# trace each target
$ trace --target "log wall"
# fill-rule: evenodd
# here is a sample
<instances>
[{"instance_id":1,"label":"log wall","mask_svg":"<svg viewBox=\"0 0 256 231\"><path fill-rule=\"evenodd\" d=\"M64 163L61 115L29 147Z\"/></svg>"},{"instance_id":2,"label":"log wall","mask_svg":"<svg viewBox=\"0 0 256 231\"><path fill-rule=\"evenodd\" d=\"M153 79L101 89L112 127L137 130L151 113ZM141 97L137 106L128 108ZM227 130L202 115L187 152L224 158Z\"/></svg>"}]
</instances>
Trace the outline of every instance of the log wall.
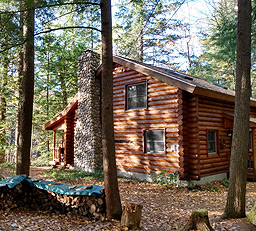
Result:
<instances>
[{"instance_id":1,"label":"log wall","mask_svg":"<svg viewBox=\"0 0 256 231\"><path fill-rule=\"evenodd\" d=\"M64 141L64 145L65 149L64 154L64 165L71 164L69 165L73 165L74 163L74 133L76 125L77 117L77 110L73 110L69 115L68 113L65 117L65 124Z\"/></svg>"},{"instance_id":2,"label":"log wall","mask_svg":"<svg viewBox=\"0 0 256 231\"><path fill-rule=\"evenodd\" d=\"M183 133L184 139L184 160L185 178L188 178L198 180L203 177L221 173L228 173L231 149L231 138L227 133L233 129L225 128L223 113L234 114L234 104L228 102L213 100L192 95L188 93L183 93L184 125ZM217 154L208 154L207 131L210 130L217 130ZM253 152L251 152L251 160L255 152L254 143L255 132L253 128ZM251 108L251 117L255 117L255 109ZM251 175L252 173L254 170L251 170Z\"/></svg>"},{"instance_id":3,"label":"log wall","mask_svg":"<svg viewBox=\"0 0 256 231\"><path fill-rule=\"evenodd\" d=\"M173 173L179 170L183 175L183 160L182 135L180 132L182 129L182 95L179 89L157 80L121 66L115 65L113 75L113 106L114 118L115 140L116 157L117 161L117 167L119 171L139 173L160 173L164 170ZM125 105L125 93L126 85L142 82L147 81L147 102L148 104L146 109L134 109L126 110ZM160 154L144 153L144 131L149 129L165 129L166 135L166 154Z\"/></svg>"}]
</instances>

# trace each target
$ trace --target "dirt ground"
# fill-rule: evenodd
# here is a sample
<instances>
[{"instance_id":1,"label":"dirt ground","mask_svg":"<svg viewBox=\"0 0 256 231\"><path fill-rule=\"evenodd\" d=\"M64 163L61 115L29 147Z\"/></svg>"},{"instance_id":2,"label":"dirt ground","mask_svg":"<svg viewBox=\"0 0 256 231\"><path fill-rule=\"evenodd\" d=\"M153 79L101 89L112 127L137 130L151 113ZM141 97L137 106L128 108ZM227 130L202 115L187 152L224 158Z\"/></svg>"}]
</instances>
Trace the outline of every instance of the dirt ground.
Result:
<instances>
[{"instance_id":1,"label":"dirt ground","mask_svg":"<svg viewBox=\"0 0 256 231\"><path fill-rule=\"evenodd\" d=\"M178 230L185 225L192 211L202 209L207 209L209 214L209 219L212 226L215 230L225 231L229 231L233 230L238 231L251 231L256 230L256 228L244 219L239 219L223 220L220 218L224 209L227 190L221 183L217 182L192 190L180 187L168 188L162 185L123 179L119 179L119 186L122 203L127 201L143 205L142 219L141 224L141 229L153 231ZM0 214L0 230L74 230L78 231L97 230L128 230L120 227L120 223L116 221L109 221L102 219L102 221L92 222L80 217L74 217L57 214L48 214L44 212L27 211L22 209L12 211L8 214ZM256 182L248 182L247 187L247 198L246 211L249 212L255 202L256 194ZM46 179L41 173L48 168L31 168L31 176ZM82 184L96 184L103 185L103 182L98 182L90 180L83 180Z\"/></svg>"}]
</instances>

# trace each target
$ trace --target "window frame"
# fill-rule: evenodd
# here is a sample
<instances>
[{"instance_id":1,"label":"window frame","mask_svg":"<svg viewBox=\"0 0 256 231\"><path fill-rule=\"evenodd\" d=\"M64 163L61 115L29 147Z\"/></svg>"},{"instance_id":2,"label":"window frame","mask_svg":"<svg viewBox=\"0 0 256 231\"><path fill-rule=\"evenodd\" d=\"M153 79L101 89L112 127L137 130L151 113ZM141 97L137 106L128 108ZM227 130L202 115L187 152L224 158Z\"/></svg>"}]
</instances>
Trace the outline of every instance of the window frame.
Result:
<instances>
[{"instance_id":1,"label":"window frame","mask_svg":"<svg viewBox=\"0 0 256 231\"><path fill-rule=\"evenodd\" d=\"M148 84L146 80L142 81L140 81L132 83L126 84L125 87L125 110L132 110L147 109L148 107ZM138 85L140 84L145 84L146 92L146 103L145 107L129 108L128 107L128 87L131 86Z\"/></svg>"},{"instance_id":2,"label":"window frame","mask_svg":"<svg viewBox=\"0 0 256 231\"><path fill-rule=\"evenodd\" d=\"M249 143L248 147L249 145L248 150L249 152L253 152L253 134L251 128L249 131Z\"/></svg>"},{"instance_id":3,"label":"window frame","mask_svg":"<svg viewBox=\"0 0 256 231\"><path fill-rule=\"evenodd\" d=\"M147 154L152 154L165 155L166 153L166 129L164 128L156 128L152 129L148 128L148 129L143 130L143 140L144 138L143 145L143 152ZM163 152L159 153L155 152L147 152L147 131L157 131L155 130L159 131L157 130L163 131L163 140L164 148Z\"/></svg>"},{"instance_id":4,"label":"window frame","mask_svg":"<svg viewBox=\"0 0 256 231\"><path fill-rule=\"evenodd\" d=\"M219 153L219 136L217 128L216 130L212 129L207 129L207 154L210 155L218 155ZM209 137L208 133L210 132L215 132L215 147L216 151L214 152L209 152Z\"/></svg>"}]
</instances>

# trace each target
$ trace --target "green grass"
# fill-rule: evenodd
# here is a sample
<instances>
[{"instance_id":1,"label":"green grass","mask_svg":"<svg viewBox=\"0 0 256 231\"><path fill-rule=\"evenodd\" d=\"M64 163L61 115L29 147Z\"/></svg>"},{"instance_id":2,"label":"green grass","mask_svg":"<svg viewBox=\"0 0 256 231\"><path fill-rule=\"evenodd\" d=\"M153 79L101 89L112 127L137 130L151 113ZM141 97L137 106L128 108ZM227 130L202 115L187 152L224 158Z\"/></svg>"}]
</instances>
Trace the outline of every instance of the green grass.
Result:
<instances>
[{"instance_id":1,"label":"green grass","mask_svg":"<svg viewBox=\"0 0 256 231\"><path fill-rule=\"evenodd\" d=\"M101 172L88 173L88 172L72 170L58 169L54 170L49 170L44 173L47 177L52 179L56 181L71 182L76 182L85 178L90 179L96 179L102 181L103 181L103 173Z\"/></svg>"}]
</instances>

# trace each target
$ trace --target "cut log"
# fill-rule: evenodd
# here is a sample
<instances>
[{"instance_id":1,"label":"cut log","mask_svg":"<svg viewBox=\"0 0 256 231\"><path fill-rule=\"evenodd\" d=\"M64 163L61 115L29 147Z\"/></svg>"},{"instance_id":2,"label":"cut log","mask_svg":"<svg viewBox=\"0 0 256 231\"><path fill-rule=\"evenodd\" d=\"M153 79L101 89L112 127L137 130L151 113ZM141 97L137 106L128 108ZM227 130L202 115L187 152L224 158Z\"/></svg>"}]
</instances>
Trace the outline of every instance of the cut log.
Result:
<instances>
[{"instance_id":1,"label":"cut log","mask_svg":"<svg viewBox=\"0 0 256 231\"><path fill-rule=\"evenodd\" d=\"M139 229L140 225L141 218L142 212L142 205L139 205L131 203L126 202L123 208L123 210L121 218L121 225L124 226L125 226L129 229Z\"/></svg>"},{"instance_id":2,"label":"cut log","mask_svg":"<svg viewBox=\"0 0 256 231\"><path fill-rule=\"evenodd\" d=\"M183 229L180 230L183 231L188 231L192 230L205 231L213 231L215 230L211 227L208 216L208 211L203 209L201 210L192 212L188 222Z\"/></svg>"}]
</instances>

